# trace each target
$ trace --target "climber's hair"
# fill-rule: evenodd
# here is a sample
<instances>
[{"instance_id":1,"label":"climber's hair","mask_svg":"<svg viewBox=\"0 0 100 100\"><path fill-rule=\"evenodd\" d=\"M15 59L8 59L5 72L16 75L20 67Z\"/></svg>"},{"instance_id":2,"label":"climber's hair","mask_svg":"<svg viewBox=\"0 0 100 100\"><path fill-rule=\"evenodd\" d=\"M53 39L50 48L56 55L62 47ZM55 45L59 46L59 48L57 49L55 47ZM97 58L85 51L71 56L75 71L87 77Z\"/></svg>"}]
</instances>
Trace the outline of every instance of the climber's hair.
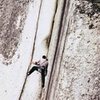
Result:
<instances>
[{"instance_id":1,"label":"climber's hair","mask_svg":"<svg viewBox=\"0 0 100 100\"><path fill-rule=\"evenodd\" d=\"M48 62L47 56L43 55L42 58L47 60Z\"/></svg>"},{"instance_id":2,"label":"climber's hair","mask_svg":"<svg viewBox=\"0 0 100 100\"><path fill-rule=\"evenodd\" d=\"M44 55L41 57L44 59L48 58Z\"/></svg>"}]
</instances>

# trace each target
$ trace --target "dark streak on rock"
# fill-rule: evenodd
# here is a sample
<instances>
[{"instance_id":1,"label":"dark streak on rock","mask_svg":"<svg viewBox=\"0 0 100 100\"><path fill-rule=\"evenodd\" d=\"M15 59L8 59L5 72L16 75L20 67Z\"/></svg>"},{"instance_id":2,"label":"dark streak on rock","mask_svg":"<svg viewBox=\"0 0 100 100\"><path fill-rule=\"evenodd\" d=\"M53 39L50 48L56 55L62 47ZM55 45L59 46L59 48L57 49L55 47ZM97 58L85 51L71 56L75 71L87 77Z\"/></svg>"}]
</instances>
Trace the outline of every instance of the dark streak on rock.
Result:
<instances>
[{"instance_id":1,"label":"dark streak on rock","mask_svg":"<svg viewBox=\"0 0 100 100\"><path fill-rule=\"evenodd\" d=\"M90 2L92 2L92 0L83 0L85 1L81 1L80 5L76 5L76 11L80 13L81 14L85 14L89 17L91 18L91 16L92 18L95 13L98 13L96 14L100 13L100 8L97 4L93 3ZM91 3L91 4L92 5L88 6L90 3ZM84 2L87 1L87 3ZM97 16L96 15L96 17L97 17Z\"/></svg>"},{"instance_id":2,"label":"dark streak on rock","mask_svg":"<svg viewBox=\"0 0 100 100\"><path fill-rule=\"evenodd\" d=\"M88 84L90 81L90 77L88 80Z\"/></svg>"},{"instance_id":3,"label":"dark streak on rock","mask_svg":"<svg viewBox=\"0 0 100 100\"><path fill-rule=\"evenodd\" d=\"M89 29L92 29L94 25L92 24L90 24L89 27Z\"/></svg>"},{"instance_id":4,"label":"dark streak on rock","mask_svg":"<svg viewBox=\"0 0 100 100\"><path fill-rule=\"evenodd\" d=\"M2 54L5 60L4 63L5 61L5 65L6 64L6 60L8 65L11 61L11 60L15 53L18 47L21 34L21 33L23 29L24 24L26 16L28 4L29 0L21 0L20 3L17 1L11 0L7 1L9 0L1 0L0 3L0 54ZM17 25L18 16L21 16L20 23L18 27L17 29L16 23Z\"/></svg>"}]
</instances>

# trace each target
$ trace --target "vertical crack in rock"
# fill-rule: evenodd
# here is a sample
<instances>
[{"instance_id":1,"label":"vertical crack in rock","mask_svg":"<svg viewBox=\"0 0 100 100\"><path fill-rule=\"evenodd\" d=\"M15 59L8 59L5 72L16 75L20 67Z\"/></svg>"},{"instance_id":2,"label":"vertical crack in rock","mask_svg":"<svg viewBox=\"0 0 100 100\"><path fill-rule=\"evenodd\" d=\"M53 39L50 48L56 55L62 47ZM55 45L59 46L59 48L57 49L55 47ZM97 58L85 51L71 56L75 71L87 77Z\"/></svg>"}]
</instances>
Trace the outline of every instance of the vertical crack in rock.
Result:
<instances>
[{"instance_id":1,"label":"vertical crack in rock","mask_svg":"<svg viewBox=\"0 0 100 100\"><path fill-rule=\"evenodd\" d=\"M59 21L61 21L59 27L59 31L57 32L59 32L57 41L58 41L56 45L56 50L54 58L54 61L52 65L53 66L51 70L51 73L48 85L46 97L46 100L48 100L52 97L50 97L50 94L53 88L53 91L55 88L54 86L52 89L52 86L54 78L52 78L56 76L54 76L55 74L54 75L55 71L56 68L57 70L56 65L54 67L54 64L58 63L57 62L58 56L61 44L61 43L63 36L63 31L62 26L64 23L64 17L66 16L63 16L65 12L65 6L67 1L64 1L62 12L61 16L61 20ZM55 85L56 87L56 82ZM54 94L54 90L53 92ZM68 4L69 4L69 3L68 2ZM67 11L68 13L68 10ZM62 32L61 33L61 31L62 31ZM59 71L58 72L59 74ZM58 75L58 74L57 73L57 75Z\"/></svg>"},{"instance_id":2,"label":"vertical crack in rock","mask_svg":"<svg viewBox=\"0 0 100 100\"><path fill-rule=\"evenodd\" d=\"M56 58L55 65L53 65L61 68L60 73L58 72L59 76L58 74L57 79L55 79L57 74L52 74L53 80L53 82L51 79L51 83L52 85L48 95L51 94L52 90L52 88L54 88L53 97L54 100L95 100L99 100L100 98L100 88L99 90L100 84L99 86L100 80L100 75L99 70L100 72L99 64L100 66L100 62L99 60L100 56L98 52L100 48L99 44L100 42L100 33L99 35L100 25L99 23L100 19L99 15L100 13L99 8L90 2L87 2L87 0L81 1L83 0L77 0L71 4L74 5L68 9L73 10L68 14L72 13L71 14L69 22L68 32L69 33L65 40L65 46L62 52L62 59L58 60L60 59ZM49 100L53 100L49 98L52 96L51 95L46 99ZM78 11L77 8L77 3L78 5ZM61 26L65 28L67 28L63 26L63 25ZM57 61L58 65L56 65L56 63ZM53 83L56 84L56 85L53 85ZM56 67L56 71L58 71L57 69ZM70 1L72 2L74 0ZM60 57L60 56L61 55L57 56Z\"/></svg>"},{"instance_id":3,"label":"vertical crack in rock","mask_svg":"<svg viewBox=\"0 0 100 100\"><path fill-rule=\"evenodd\" d=\"M49 50L51 40L53 29L55 22L55 17L57 12L58 4L58 0L56 0L56 4L55 11L52 22L51 28L51 32L49 33L51 33L46 39L48 50ZM41 100L44 100L46 95L48 94L46 92L49 90L44 90L46 91L42 91L41 97L40 95ZM48 51L47 54L48 56Z\"/></svg>"},{"instance_id":4,"label":"vertical crack in rock","mask_svg":"<svg viewBox=\"0 0 100 100\"><path fill-rule=\"evenodd\" d=\"M42 4L43 0L41 0L40 6L39 10L38 17L36 25L36 30L34 40L32 53L31 58L30 64L27 70L28 73L30 66L31 68L31 63L33 59L34 51L35 47L36 35L37 37L38 26L40 15ZM27 74L26 72L26 77L20 94L19 100L21 100L21 98L23 94L26 82L27 82Z\"/></svg>"},{"instance_id":5,"label":"vertical crack in rock","mask_svg":"<svg viewBox=\"0 0 100 100\"><path fill-rule=\"evenodd\" d=\"M99 63L100 65L99 58L99 54L98 52L100 48L99 47L99 38L100 38L99 33L100 27L99 22L100 16L99 18L100 13L100 9L98 5L97 4L93 4L89 1L88 3L88 0L70 0L67 6L64 7L62 16L64 15L66 17L62 17L61 21L60 24L59 33L57 38L56 49L52 65L51 73L48 84L46 96L44 100L68 100L66 99L75 100L99 100L100 98L100 93L99 86L100 88L99 82L100 84L99 77L100 75L99 70L100 72ZM65 9L69 10L69 12L68 13ZM64 33L66 33L65 38L64 35L63 37ZM62 19L64 21L64 25L62 21ZM69 16L65 15L68 14ZM70 17L70 18L67 17L71 16Z\"/></svg>"},{"instance_id":6,"label":"vertical crack in rock","mask_svg":"<svg viewBox=\"0 0 100 100\"><path fill-rule=\"evenodd\" d=\"M51 33L49 37L48 38L48 45L49 43L48 47L49 47L51 40L51 38L52 34L55 21L55 18L57 10L58 4L58 0L56 0L56 5L55 12L53 18L51 30L50 34Z\"/></svg>"}]
</instances>

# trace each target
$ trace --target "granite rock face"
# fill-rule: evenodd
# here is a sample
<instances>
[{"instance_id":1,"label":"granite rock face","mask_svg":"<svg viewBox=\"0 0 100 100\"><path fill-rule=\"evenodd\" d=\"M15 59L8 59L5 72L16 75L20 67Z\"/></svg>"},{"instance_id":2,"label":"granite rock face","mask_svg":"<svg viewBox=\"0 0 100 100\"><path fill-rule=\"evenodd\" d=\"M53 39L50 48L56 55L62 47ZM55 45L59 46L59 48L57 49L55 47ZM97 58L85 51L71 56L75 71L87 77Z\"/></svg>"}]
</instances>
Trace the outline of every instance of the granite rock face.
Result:
<instances>
[{"instance_id":1,"label":"granite rock face","mask_svg":"<svg viewBox=\"0 0 100 100\"><path fill-rule=\"evenodd\" d=\"M0 3L0 48L1 46L0 50L0 54L2 54L5 60L10 59L13 57L18 47L18 46L21 36L22 31L24 26L25 20L27 14L27 10L29 2L28 0L20 0L22 1L15 0L17 1L12 0L8 1L9 0L1 0ZM7 63L7 60L6 63L6 64L11 63L9 62Z\"/></svg>"},{"instance_id":2,"label":"granite rock face","mask_svg":"<svg viewBox=\"0 0 100 100\"><path fill-rule=\"evenodd\" d=\"M100 53L99 55L100 47L100 7L98 6L99 5L91 2L92 1L84 0L72 0L64 2L65 4L63 16L63 21L61 25L60 36L58 42L59 42L55 53L56 53L55 61L53 63L52 68L53 66L51 79L49 82L47 93L46 100L99 100L100 98L100 88L99 90L100 82L100 72L99 74L100 68L99 69L100 63Z\"/></svg>"},{"instance_id":3,"label":"granite rock face","mask_svg":"<svg viewBox=\"0 0 100 100\"><path fill-rule=\"evenodd\" d=\"M33 65L31 62L35 60L40 60L42 56L43 55L47 55L50 37L52 26L54 16L56 7L56 0L51 0L53 1L47 0L1 0L0 3L0 67L0 100L30 100L35 99L33 100L38 100L40 99L41 89L41 74L38 72L33 73L30 77L27 78L27 73L29 70Z\"/></svg>"},{"instance_id":4,"label":"granite rock face","mask_svg":"<svg viewBox=\"0 0 100 100\"><path fill-rule=\"evenodd\" d=\"M99 69L100 63L100 16L100 4L92 1L94 0L1 0L0 3L0 67L0 100L99 100L100 98L100 67ZM48 73L46 80L45 89L41 89L41 74L38 72L34 72L31 76L27 77L27 73L30 68L34 66L31 62L35 60L39 60L43 54L48 55L49 62Z\"/></svg>"}]
</instances>

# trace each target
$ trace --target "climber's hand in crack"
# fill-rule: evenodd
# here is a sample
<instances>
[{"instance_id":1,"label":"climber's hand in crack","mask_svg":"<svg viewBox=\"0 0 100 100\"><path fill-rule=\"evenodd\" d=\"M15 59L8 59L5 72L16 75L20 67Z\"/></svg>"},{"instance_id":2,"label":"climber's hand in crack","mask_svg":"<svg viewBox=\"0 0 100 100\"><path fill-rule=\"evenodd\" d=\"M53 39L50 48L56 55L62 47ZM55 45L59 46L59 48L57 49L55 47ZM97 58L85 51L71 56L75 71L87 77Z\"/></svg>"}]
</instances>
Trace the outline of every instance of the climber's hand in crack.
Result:
<instances>
[{"instance_id":1,"label":"climber's hand in crack","mask_svg":"<svg viewBox=\"0 0 100 100\"><path fill-rule=\"evenodd\" d=\"M38 61L32 61L31 64L40 65L40 60Z\"/></svg>"}]
</instances>

